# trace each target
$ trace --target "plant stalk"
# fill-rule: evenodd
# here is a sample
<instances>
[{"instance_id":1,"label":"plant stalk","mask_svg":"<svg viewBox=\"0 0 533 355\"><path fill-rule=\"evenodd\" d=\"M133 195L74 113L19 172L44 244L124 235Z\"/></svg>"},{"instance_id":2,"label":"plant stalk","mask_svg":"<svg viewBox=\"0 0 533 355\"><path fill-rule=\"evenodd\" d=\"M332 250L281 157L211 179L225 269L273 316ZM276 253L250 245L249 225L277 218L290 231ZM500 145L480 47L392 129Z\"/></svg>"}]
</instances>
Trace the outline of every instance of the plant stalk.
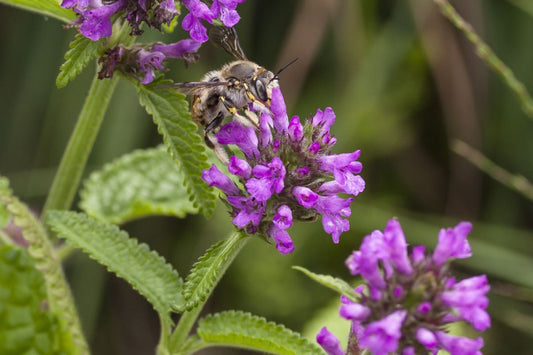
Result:
<instances>
[{"instance_id":1,"label":"plant stalk","mask_svg":"<svg viewBox=\"0 0 533 355\"><path fill-rule=\"evenodd\" d=\"M225 256L219 267L216 279L205 301L199 304L194 308L183 313L176 328L170 338L169 345L170 354L176 354L180 352L191 330L206 302L212 292L231 264L249 239L247 235L239 231L235 231L226 241L222 252Z\"/></svg>"},{"instance_id":2,"label":"plant stalk","mask_svg":"<svg viewBox=\"0 0 533 355\"><path fill-rule=\"evenodd\" d=\"M100 80L95 76L73 132L64 153L43 210L43 216L50 210L68 210L72 204L90 153L92 149L101 125L112 94L119 80L117 76L106 80Z\"/></svg>"}]
</instances>

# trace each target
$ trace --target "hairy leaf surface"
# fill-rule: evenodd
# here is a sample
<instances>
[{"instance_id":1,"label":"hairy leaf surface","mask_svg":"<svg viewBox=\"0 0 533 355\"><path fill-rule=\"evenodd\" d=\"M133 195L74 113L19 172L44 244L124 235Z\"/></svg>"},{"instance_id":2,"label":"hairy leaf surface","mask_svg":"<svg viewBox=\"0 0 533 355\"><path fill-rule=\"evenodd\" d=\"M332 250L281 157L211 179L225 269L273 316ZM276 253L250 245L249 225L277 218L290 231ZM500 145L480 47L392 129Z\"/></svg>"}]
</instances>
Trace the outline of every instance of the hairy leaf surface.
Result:
<instances>
[{"instance_id":1,"label":"hairy leaf surface","mask_svg":"<svg viewBox=\"0 0 533 355\"><path fill-rule=\"evenodd\" d=\"M183 175L178 167L163 147L154 149L140 150L126 155L107 165L101 170L92 174L86 182L81 194L81 207L91 216L117 224L133 219L151 215L171 215L183 218L187 213L197 213L197 209L193 205L183 184Z\"/></svg>"},{"instance_id":2,"label":"hairy leaf surface","mask_svg":"<svg viewBox=\"0 0 533 355\"><path fill-rule=\"evenodd\" d=\"M57 345L56 336L57 325L47 306L47 294L43 275L35 269L35 265L25 250L15 246L0 246L0 354L6 355L33 354L57 354L55 347Z\"/></svg>"},{"instance_id":3,"label":"hairy leaf surface","mask_svg":"<svg viewBox=\"0 0 533 355\"><path fill-rule=\"evenodd\" d=\"M91 60L97 56L97 52L100 45L100 41L92 41L91 39L87 38L80 34L76 34L75 38L69 45L69 49L64 56L65 62L61 65L59 74L56 79L56 86L60 88L64 87L78 75L88 65Z\"/></svg>"},{"instance_id":4,"label":"hairy leaf surface","mask_svg":"<svg viewBox=\"0 0 533 355\"><path fill-rule=\"evenodd\" d=\"M47 304L58 321L57 333L59 337L58 345L63 353L72 354L85 354L89 353L81 328L71 296L70 290L68 287L55 252L39 219L23 203L13 196L6 178L0 176L0 204L4 206L12 218L13 224L21 229L24 238L29 244L27 251L34 261L36 269L43 273L47 292Z\"/></svg>"},{"instance_id":5,"label":"hairy leaf surface","mask_svg":"<svg viewBox=\"0 0 533 355\"><path fill-rule=\"evenodd\" d=\"M61 1L57 0L0 0L0 2L5 4L10 5L21 8L25 10L35 12L42 15L51 17L55 18L64 22L70 22L76 18L76 14L71 9L65 9L60 6Z\"/></svg>"},{"instance_id":6,"label":"hairy leaf surface","mask_svg":"<svg viewBox=\"0 0 533 355\"><path fill-rule=\"evenodd\" d=\"M193 122L184 95L171 88L163 89L156 89L155 87L165 82L158 80L149 85L137 84L137 93L141 104L152 117L172 157L179 165L183 174L183 181L194 203L207 218L212 214L215 204L215 192L201 178L202 170L208 168L207 157L201 138L197 132L197 127Z\"/></svg>"},{"instance_id":7,"label":"hairy leaf surface","mask_svg":"<svg viewBox=\"0 0 533 355\"><path fill-rule=\"evenodd\" d=\"M50 211L47 217L47 221L52 228L60 237L64 238L73 245L82 249L91 257L128 282L142 295L150 302L163 319L169 321L169 313L171 306L183 304L182 293L182 281L177 272L161 257L155 251L151 251L146 244L139 244L136 239L130 238L126 232L122 231L114 225L94 219L82 213L67 211Z\"/></svg>"},{"instance_id":8,"label":"hairy leaf surface","mask_svg":"<svg viewBox=\"0 0 533 355\"><path fill-rule=\"evenodd\" d=\"M208 316L200 320L197 332L200 337L208 343L215 343L219 345L231 346L245 348L277 354L298 355L304 354L309 355L317 354L324 355L323 350L316 344L308 340L297 333L283 326L272 322L268 322L265 318L255 316L249 313L238 311L227 311Z\"/></svg>"},{"instance_id":9,"label":"hairy leaf surface","mask_svg":"<svg viewBox=\"0 0 533 355\"><path fill-rule=\"evenodd\" d=\"M317 274L310 271L302 267L297 266L293 266L293 269L300 271L313 280L324 286L325 286L345 296L349 299L354 302L359 302L359 297L350 284L341 279L333 277L329 275Z\"/></svg>"}]
</instances>

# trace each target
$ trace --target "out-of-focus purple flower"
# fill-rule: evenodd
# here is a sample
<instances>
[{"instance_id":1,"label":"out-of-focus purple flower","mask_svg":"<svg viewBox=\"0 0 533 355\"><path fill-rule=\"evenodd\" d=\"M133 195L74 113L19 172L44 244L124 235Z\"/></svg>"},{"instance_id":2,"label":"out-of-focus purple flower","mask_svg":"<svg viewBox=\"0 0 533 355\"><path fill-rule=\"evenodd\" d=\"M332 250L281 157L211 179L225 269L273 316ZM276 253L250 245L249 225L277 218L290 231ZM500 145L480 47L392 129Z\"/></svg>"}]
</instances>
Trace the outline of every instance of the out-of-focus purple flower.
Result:
<instances>
[{"instance_id":1,"label":"out-of-focus purple flower","mask_svg":"<svg viewBox=\"0 0 533 355\"><path fill-rule=\"evenodd\" d=\"M452 355L479 355L481 354L480 350L484 343L481 337L474 339L464 338L466 337L453 336L441 331L437 331L436 336L441 346Z\"/></svg>"},{"instance_id":2,"label":"out-of-focus purple flower","mask_svg":"<svg viewBox=\"0 0 533 355\"><path fill-rule=\"evenodd\" d=\"M387 354L392 352L400 354L410 355L424 351L435 354L442 349L454 355L478 355L483 344L482 338L472 339L448 335L444 330L449 323L462 320L471 324L476 331L483 331L490 327L490 317L486 311L489 301L487 297L490 287L485 275L476 276L457 282L451 274L448 262L459 256L464 257L472 253L465 238L472 226L468 223L462 222L452 229L442 230L439 236L439 244L433 254L426 254L423 246L414 246L412 254L408 253L405 237L398 221L391 219L383 232L375 231L363 239L360 250L353 252L347 259L345 263L352 275L362 275L364 284L355 289L360 298L356 303L341 295L341 306L339 312L342 317L352 321L352 329L358 329L358 333L351 335L356 337L361 347L367 349L373 354ZM447 253L442 249L444 244L452 247Z\"/></svg>"},{"instance_id":3,"label":"out-of-focus purple flower","mask_svg":"<svg viewBox=\"0 0 533 355\"><path fill-rule=\"evenodd\" d=\"M341 234L349 230L352 198L364 190L364 181L359 175L363 166L357 161L361 152L333 155L331 151L333 141L329 131L334 119L334 112L329 108L320 114L320 118L314 118L302 125L298 116L292 117L290 124L281 90L275 84L269 90L271 99L263 106L256 103L250 104L250 114L255 114L260 117L258 132L251 127L245 126L237 119L221 126L216 135L218 143L222 145L235 145L243 152L246 164L234 157L230 158L228 170L239 179L242 187L240 196L247 199L252 198L256 203L264 205L264 213L260 225L254 225L253 229L275 241L278 250L285 253L294 248L287 231L293 220L313 220L321 216L324 231L331 235L332 240L337 244ZM239 1L219 1L217 6L224 4L233 8ZM240 215L239 209L234 205L232 216ZM327 142L322 139L325 135L329 135ZM352 195L346 198L337 194ZM252 175L248 174L251 166Z\"/></svg>"},{"instance_id":4,"label":"out-of-focus purple flower","mask_svg":"<svg viewBox=\"0 0 533 355\"><path fill-rule=\"evenodd\" d=\"M186 40L181 40L175 43L166 45L161 45L157 44L152 47L152 51L157 51L163 53L166 57L173 58L180 58L184 59L187 58L187 54L195 53L200 47L202 43L189 39L184 39Z\"/></svg>"},{"instance_id":5,"label":"out-of-focus purple flower","mask_svg":"<svg viewBox=\"0 0 533 355\"><path fill-rule=\"evenodd\" d=\"M202 23L202 19L212 24L212 20L216 17L212 12L207 5L199 0L182 0L183 5L185 5L189 12L183 19L182 24L182 28L190 33L191 38L199 42L205 42L209 39L207 33L206 27Z\"/></svg>"},{"instance_id":6,"label":"out-of-focus purple flower","mask_svg":"<svg viewBox=\"0 0 533 355\"><path fill-rule=\"evenodd\" d=\"M471 256L471 248L466 238L473 226L467 222L462 222L452 229L442 229L439 234L437 246L433 254L433 262L439 266L443 265L445 262L454 258L467 258Z\"/></svg>"},{"instance_id":7,"label":"out-of-focus purple flower","mask_svg":"<svg viewBox=\"0 0 533 355\"><path fill-rule=\"evenodd\" d=\"M215 17L220 19L226 27L232 27L239 22L240 18L239 14L237 13L236 8L238 4L243 2L245 0L214 0L211 6L211 10Z\"/></svg>"},{"instance_id":8,"label":"out-of-focus purple flower","mask_svg":"<svg viewBox=\"0 0 533 355\"><path fill-rule=\"evenodd\" d=\"M100 5L96 7L90 7L83 9L76 7L72 8L81 15L81 19L80 32L86 37L94 41L98 40L103 37L109 37L112 32L111 16L126 7L126 0L118 0L108 5Z\"/></svg>"},{"instance_id":9,"label":"out-of-focus purple flower","mask_svg":"<svg viewBox=\"0 0 533 355\"><path fill-rule=\"evenodd\" d=\"M448 290L442 293L441 299L445 305L451 307L456 310L460 317L471 324L478 331L483 331L491 326L490 317L486 311L489 301L486 295L490 289L486 275L480 275L463 280L455 284Z\"/></svg>"},{"instance_id":10,"label":"out-of-focus purple flower","mask_svg":"<svg viewBox=\"0 0 533 355\"><path fill-rule=\"evenodd\" d=\"M338 340L332 333L328 331L326 327L323 327L317 335L316 340L327 353L329 355L345 355L345 353L342 349Z\"/></svg>"},{"instance_id":11,"label":"out-of-focus purple flower","mask_svg":"<svg viewBox=\"0 0 533 355\"><path fill-rule=\"evenodd\" d=\"M163 53L155 51L148 51L144 49L140 49L138 53L138 62L141 70L145 73L144 77L141 81L141 84L147 84L153 81L154 76L152 72L156 69L163 69L162 62L166 56Z\"/></svg>"},{"instance_id":12,"label":"out-of-focus purple flower","mask_svg":"<svg viewBox=\"0 0 533 355\"><path fill-rule=\"evenodd\" d=\"M97 40L103 37L110 37L112 29L111 17L120 12L130 24L131 30L131 35L137 36L142 34L141 24L145 23L149 26L160 30L162 24L170 24L171 20L177 15L174 0L153 0L149 1L145 0L136 1L126 0L111 0L107 1L99 0L63 0L61 7L72 9L81 16L73 22L72 25L80 25L80 32L86 37L92 40Z\"/></svg>"},{"instance_id":13,"label":"out-of-focus purple flower","mask_svg":"<svg viewBox=\"0 0 533 355\"><path fill-rule=\"evenodd\" d=\"M107 78L111 78L115 69L119 70L126 75L130 75L139 80L143 84L150 84L154 79L154 74L156 70L164 70L163 62L167 57L174 58L182 58L188 61L193 57L189 56L199 48L200 43L187 39L168 45L159 44L153 45L151 49L142 45L134 45L128 48L119 46L107 50L106 54L98 60L102 65L99 75L100 79Z\"/></svg>"}]
</instances>

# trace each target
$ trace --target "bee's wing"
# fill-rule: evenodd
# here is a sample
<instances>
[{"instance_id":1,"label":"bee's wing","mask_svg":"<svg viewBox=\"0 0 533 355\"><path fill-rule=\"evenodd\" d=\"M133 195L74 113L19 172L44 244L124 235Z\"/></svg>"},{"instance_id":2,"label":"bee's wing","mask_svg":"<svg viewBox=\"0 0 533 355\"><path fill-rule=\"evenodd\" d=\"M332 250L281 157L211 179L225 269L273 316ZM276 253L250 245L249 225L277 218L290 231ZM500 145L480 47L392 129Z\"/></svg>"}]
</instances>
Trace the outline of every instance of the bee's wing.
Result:
<instances>
[{"instance_id":1,"label":"bee's wing","mask_svg":"<svg viewBox=\"0 0 533 355\"><path fill-rule=\"evenodd\" d=\"M228 53L237 59L242 60L248 60L241 47L239 41L238 36L236 31L233 27L229 28L224 26L211 25L209 29L209 36L212 41L223 49Z\"/></svg>"},{"instance_id":2,"label":"bee's wing","mask_svg":"<svg viewBox=\"0 0 533 355\"><path fill-rule=\"evenodd\" d=\"M230 82L222 81L200 81L198 82L180 82L160 85L155 87L157 89L172 88L178 88L181 93L188 94L193 94L201 89L220 86L227 86Z\"/></svg>"}]
</instances>

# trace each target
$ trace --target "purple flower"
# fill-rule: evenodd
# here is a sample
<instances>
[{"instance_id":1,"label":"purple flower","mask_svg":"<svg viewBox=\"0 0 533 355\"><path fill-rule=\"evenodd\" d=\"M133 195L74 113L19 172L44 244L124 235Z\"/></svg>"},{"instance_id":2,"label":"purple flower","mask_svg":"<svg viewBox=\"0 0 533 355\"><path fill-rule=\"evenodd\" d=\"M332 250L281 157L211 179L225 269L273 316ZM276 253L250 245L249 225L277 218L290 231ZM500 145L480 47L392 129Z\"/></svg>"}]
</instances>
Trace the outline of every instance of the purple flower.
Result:
<instances>
[{"instance_id":1,"label":"purple flower","mask_svg":"<svg viewBox=\"0 0 533 355\"><path fill-rule=\"evenodd\" d=\"M486 275L479 275L462 281L454 285L448 290L442 293L441 298L445 305L454 308L464 320L472 324L477 331L483 331L491 326L490 317L486 311L489 301L486 295L490 289Z\"/></svg>"},{"instance_id":2,"label":"purple flower","mask_svg":"<svg viewBox=\"0 0 533 355\"><path fill-rule=\"evenodd\" d=\"M441 331L436 332L436 336L442 348L449 352L452 355L479 355L481 354L479 350L484 344L483 339L481 338L471 339L457 336L453 336Z\"/></svg>"},{"instance_id":3,"label":"purple flower","mask_svg":"<svg viewBox=\"0 0 533 355\"><path fill-rule=\"evenodd\" d=\"M154 45L152 48L153 51L157 51L163 53L166 57L175 58L180 58L184 59L187 58L187 54L195 53L200 47L202 43L189 39L185 39L172 44L164 45Z\"/></svg>"},{"instance_id":4,"label":"purple flower","mask_svg":"<svg viewBox=\"0 0 533 355\"><path fill-rule=\"evenodd\" d=\"M369 349L374 355L384 355L396 351L400 337L402 336L401 329L403 323L407 315L407 311L403 310L399 310L394 312L382 319L368 324L364 329L363 335L359 340L361 347Z\"/></svg>"},{"instance_id":5,"label":"purple flower","mask_svg":"<svg viewBox=\"0 0 533 355\"><path fill-rule=\"evenodd\" d=\"M471 248L466 238L473 226L467 222L462 222L452 229L441 229L438 238L438 243L433 255L433 260L436 265L440 266L452 258L467 258L471 256Z\"/></svg>"},{"instance_id":6,"label":"purple flower","mask_svg":"<svg viewBox=\"0 0 533 355\"><path fill-rule=\"evenodd\" d=\"M200 20L204 20L211 23L215 16L211 11L207 5L199 0L183 0L182 2L187 8L189 12L183 19L182 24L182 28L190 33L192 39L198 42L205 42L209 39L207 35L207 30Z\"/></svg>"},{"instance_id":7,"label":"purple flower","mask_svg":"<svg viewBox=\"0 0 533 355\"><path fill-rule=\"evenodd\" d=\"M211 6L211 10L215 17L220 19L226 27L232 27L239 22L240 18L239 14L237 13L236 8L238 4L243 2L245 0L214 0Z\"/></svg>"},{"instance_id":8,"label":"purple flower","mask_svg":"<svg viewBox=\"0 0 533 355\"><path fill-rule=\"evenodd\" d=\"M324 231L329 234L335 243L339 242L340 235L350 229L349 218L351 214L350 206L353 200L364 188L364 181L359 175L363 166L357 161L361 151L351 153L334 155L330 153L332 137L326 142L319 138L329 134L329 129L334 120L334 112L327 108L321 119L312 119L303 124L297 115L289 121L283 96L276 82L267 88L270 98L264 105L256 102L250 104L246 114L260 116L258 128L243 125L242 120L236 119L221 126L215 136L220 145L234 145L244 154L244 158L230 157L227 170L239 179L240 185L240 196L248 201L251 197L258 204L264 205L263 218L258 225L247 224L244 228L266 235L275 242L278 250L285 252L294 248L288 232L293 220L313 220L321 216ZM226 5L232 9L238 2L219 1L216 6ZM231 213L237 216L241 211L236 206ZM337 194L352 195L347 197L342 197ZM240 222L236 227L243 228ZM315 148L309 149L310 144Z\"/></svg>"},{"instance_id":9,"label":"purple flower","mask_svg":"<svg viewBox=\"0 0 533 355\"><path fill-rule=\"evenodd\" d=\"M80 9L74 8L81 16L80 32L86 37L94 41L98 40L103 37L109 37L112 32L111 16L126 6L126 0L118 0L108 5L101 5L97 7L82 10Z\"/></svg>"},{"instance_id":10,"label":"purple flower","mask_svg":"<svg viewBox=\"0 0 533 355\"><path fill-rule=\"evenodd\" d=\"M237 195L239 194L239 190L235 184L213 164L210 169L204 170L202 174L202 179L207 182L210 186L214 186L216 187L229 196Z\"/></svg>"},{"instance_id":11,"label":"purple flower","mask_svg":"<svg viewBox=\"0 0 533 355\"><path fill-rule=\"evenodd\" d=\"M161 63L165 57L163 53L155 51L156 52L151 52L144 49L140 49L138 53L138 62L141 70L145 73L144 77L141 81L141 84L147 84L153 81L153 73L154 69L164 69Z\"/></svg>"},{"instance_id":12,"label":"purple flower","mask_svg":"<svg viewBox=\"0 0 533 355\"><path fill-rule=\"evenodd\" d=\"M330 355L345 355L345 353L342 349L338 340L332 333L328 331L326 327L323 327L317 335L316 338L317 341L326 352Z\"/></svg>"},{"instance_id":13,"label":"purple flower","mask_svg":"<svg viewBox=\"0 0 533 355\"><path fill-rule=\"evenodd\" d=\"M454 258L472 254L465 237L472 227L469 223L462 222L452 229L442 230L439 235L439 244L432 255L427 255L423 246L415 246L412 253L408 253L406 240L400 225L395 218L388 222L384 232L376 230L364 238L359 251L354 251L347 259L345 263L352 275L361 275L365 283L357 288L358 302L352 302L342 295L339 313L342 317L352 321L352 329L358 329L357 333L353 333L362 348L368 349L372 354L387 354L392 352L409 355L424 351L434 354L443 349L454 355L481 354L479 350L483 345L483 340L452 336L444 331L450 323L463 320L471 324L476 331L483 331L490 327L490 317L486 310L489 302L487 295L490 289L486 275L476 276L457 282L451 274L448 261ZM451 246L448 252L443 250L443 244Z\"/></svg>"}]
</instances>

